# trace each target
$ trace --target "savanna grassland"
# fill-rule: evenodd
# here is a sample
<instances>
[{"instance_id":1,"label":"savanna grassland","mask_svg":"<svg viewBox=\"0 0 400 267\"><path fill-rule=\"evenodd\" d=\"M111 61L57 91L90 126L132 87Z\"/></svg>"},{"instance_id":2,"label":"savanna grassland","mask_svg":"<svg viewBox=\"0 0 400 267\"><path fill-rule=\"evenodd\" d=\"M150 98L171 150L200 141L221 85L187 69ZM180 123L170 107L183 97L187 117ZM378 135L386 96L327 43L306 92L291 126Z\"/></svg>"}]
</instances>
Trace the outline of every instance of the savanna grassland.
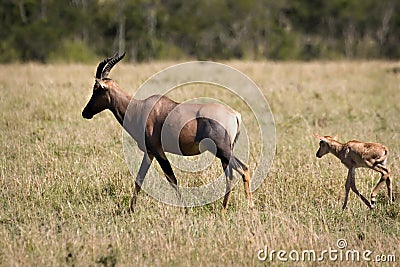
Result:
<instances>
[{"instance_id":1,"label":"savanna grassland","mask_svg":"<svg viewBox=\"0 0 400 267\"><path fill-rule=\"evenodd\" d=\"M130 215L127 211L133 191L133 179L125 162L123 151L122 130L110 111L103 112L88 122L81 117L81 112L91 94L95 65L0 65L0 266L137 266L169 266L210 265L243 266L268 264L257 259L257 252L267 246L269 250L314 250L318 253L329 248L337 249L337 239L345 239L349 250L372 251L371 259L378 255L395 255L400 262L400 76L395 70L400 66L395 62L317 62L301 63L247 62L233 61L227 63L243 72L256 82L267 99L274 115L276 127L276 153L273 164L262 185L253 194L256 208L249 212L241 184L235 187L226 215L220 214L222 199L207 205L186 210L161 203L142 192L139 196L135 213ZM311 135L315 132L325 135L339 134L340 141L355 139L384 143L390 150L388 163L394 182L395 204L389 205L385 187L380 190L376 209L370 211L351 191L347 210L343 212L341 208L347 171L332 154L319 160L315 156L319 142ZM122 64L115 67L110 76L131 94L151 75L175 63L164 62L134 65ZM370 170L358 169L356 182L360 192L369 198L370 192L379 178L379 174ZM178 176L179 183L211 176L212 167L200 174ZM350 262L331 262L327 258L319 264L329 265L338 264L344 265ZM290 263L300 265L315 265L313 261ZM283 265L274 255L273 264ZM364 265L379 265L375 262L360 262Z\"/></svg>"}]
</instances>

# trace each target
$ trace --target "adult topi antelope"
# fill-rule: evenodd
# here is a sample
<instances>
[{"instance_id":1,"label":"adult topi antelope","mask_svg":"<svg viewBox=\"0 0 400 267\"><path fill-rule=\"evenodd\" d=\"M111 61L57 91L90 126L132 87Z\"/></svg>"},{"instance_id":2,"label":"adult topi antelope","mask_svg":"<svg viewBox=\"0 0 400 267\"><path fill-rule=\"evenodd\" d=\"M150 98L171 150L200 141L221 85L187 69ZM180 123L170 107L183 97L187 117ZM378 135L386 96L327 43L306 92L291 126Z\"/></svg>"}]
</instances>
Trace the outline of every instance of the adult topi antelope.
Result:
<instances>
[{"instance_id":1,"label":"adult topi antelope","mask_svg":"<svg viewBox=\"0 0 400 267\"><path fill-rule=\"evenodd\" d=\"M388 148L381 144L377 143L367 143L354 140L350 141L345 144L338 142L338 136L330 137L332 136L321 136L317 134L313 135L320 140L319 147L316 155L319 159L326 154L331 153L341 160L341 161L348 169L348 174L345 186L345 197L343 207L344 210L347 206L348 196L350 189L361 198L364 203L370 208L374 208L376 201L376 196L379 189L384 182L386 182L389 198L391 202L393 201L392 188L392 183L389 170L385 165L389 153ZM357 189L355 183L355 169L361 167L368 168L381 173L381 177L379 181L372 191L371 196L371 204Z\"/></svg>"},{"instance_id":2,"label":"adult topi antelope","mask_svg":"<svg viewBox=\"0 0 400 267\"><path fill-rule=\"evenodd\" d=\"M91 119L94 115L108 108L114 115L118 121L137 143L139 148L144 154L136 179L135 188L130 207L131 211L134 211L137 196L140 191L147 172L154 158L160 165L168 181L175 190L179 198L181 198L177 180L166 156L165 152L186 156L197 155L207 150L213 152L220 160L226 176L226 190L223 202L223 210L227 208L233 184L233 176L232 169L236 170L242 177L245 191L249 206L253 207L252 195L250 188L250 178L248 166L233 155L233 149L239 134L241 119L240 114L227 106L215 103L203 104L181 104L161 95L154 95L142 100L135 99L122 90L115 81L111 80L108 75L114 65L118 63L126 54L116 55L100 62L97 68L92 96L83 111L82 116L87 119Z\"/></svg>"}]
</instances>

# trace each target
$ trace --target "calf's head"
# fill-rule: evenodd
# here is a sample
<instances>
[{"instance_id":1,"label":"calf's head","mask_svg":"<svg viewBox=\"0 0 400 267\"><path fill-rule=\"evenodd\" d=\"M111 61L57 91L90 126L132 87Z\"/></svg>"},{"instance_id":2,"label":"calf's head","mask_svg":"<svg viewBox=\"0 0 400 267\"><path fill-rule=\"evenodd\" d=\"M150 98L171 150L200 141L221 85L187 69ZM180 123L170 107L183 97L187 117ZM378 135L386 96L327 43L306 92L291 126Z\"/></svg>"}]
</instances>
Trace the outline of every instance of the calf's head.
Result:
<instances>
[{"instance_id":1,"label":"calf's head","mask_svg":"<svg viewBox=\"0 0 400 267\"><path fill-rule=\"evenodd\" d=\"M317 134L314 134L315 137L320 140L319 144L319 148L316 154L316 157L320 158L330 152L330 144L333 142L338 140L338 135L333 136L335 137L327 136L321 136Z\"/></svg>"}]
</instances>

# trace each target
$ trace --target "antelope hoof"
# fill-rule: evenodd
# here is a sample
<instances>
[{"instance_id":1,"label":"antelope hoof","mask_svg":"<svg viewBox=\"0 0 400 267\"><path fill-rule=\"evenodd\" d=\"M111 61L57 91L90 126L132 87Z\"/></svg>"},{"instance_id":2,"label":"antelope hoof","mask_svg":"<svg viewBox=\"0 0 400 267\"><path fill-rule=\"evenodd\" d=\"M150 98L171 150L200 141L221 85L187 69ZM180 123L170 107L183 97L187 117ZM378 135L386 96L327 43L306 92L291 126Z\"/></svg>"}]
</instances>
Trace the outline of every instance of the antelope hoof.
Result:
<instances>
[{"instance_id":1,"label":"antelope hoof","mask_svg":"<svg viewBox=\"0 0 400 267\"><path fill-rule=\"evenodd\" d=\"M248 200L248 206L250 209L254 209L255 207L255 206L252 200Z\"/></svg>"},{"instance_id":2,"label":"antelope hoof","mask_svg":"<svg viewBox=\"0 0 400 267\"><path fill-rule=\"evenodd\" d=\"M134 211L136 203L136 199L132 198L129 209L129 213L134 213Z\"/></svg>"},{"instance_id":3,"label":"antelope hoof","mask_svg":"<svg viewBox=\"0 0 400 267\"><path fill-rule=\"evenodd\" d=\"M128 210L129 215L130 214L134 214L135 213L134 208L135 207L130 206Z\"/></svg>"},{"instance_id":4,"label":"antelope hoof","mask_svg":"<svg viewBox=\"0 0 400 267\"><path fill-rule=\"evenodd\" d=\"M223 207L221 210L221 215L224 217L227 213L227 209Z\"/></svg>"},{"instance_id":5,"label":"antelope hoof","mask_svg":"<svg viewBox=\"0 0 400 267\"><path fill-rule=\"evenodd\" d=\"M371 197L371 201L370 208L373 209L375 208L376 203L376 199L373 195L373 197Z\"/></svg>"}]
</instances>

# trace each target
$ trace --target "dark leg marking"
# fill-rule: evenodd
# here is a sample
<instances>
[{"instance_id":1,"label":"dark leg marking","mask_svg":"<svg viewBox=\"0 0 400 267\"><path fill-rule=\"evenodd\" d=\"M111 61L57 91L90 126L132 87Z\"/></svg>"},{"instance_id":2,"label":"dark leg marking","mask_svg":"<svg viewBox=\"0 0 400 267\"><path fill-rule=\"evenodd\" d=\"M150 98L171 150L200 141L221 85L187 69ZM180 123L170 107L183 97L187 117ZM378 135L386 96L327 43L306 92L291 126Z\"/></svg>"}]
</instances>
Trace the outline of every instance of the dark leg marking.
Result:
<instances>
[{"instance_id":1,"label":"dark leg marking","mask_svg":"<svg viewBox=\"0 0 400 267\"><path fill-rule=\"evenodd\" d=\"M159 155L155 155L157 161L160 165L164 173L166 178L170 184L174 189L180 202L184 205L182 198L181 193L178 186L177 181L177 180L174 174L171 166L169 161L168 160L165 156L166 155L161 156Z\"/></svg>"}]
</instances>

